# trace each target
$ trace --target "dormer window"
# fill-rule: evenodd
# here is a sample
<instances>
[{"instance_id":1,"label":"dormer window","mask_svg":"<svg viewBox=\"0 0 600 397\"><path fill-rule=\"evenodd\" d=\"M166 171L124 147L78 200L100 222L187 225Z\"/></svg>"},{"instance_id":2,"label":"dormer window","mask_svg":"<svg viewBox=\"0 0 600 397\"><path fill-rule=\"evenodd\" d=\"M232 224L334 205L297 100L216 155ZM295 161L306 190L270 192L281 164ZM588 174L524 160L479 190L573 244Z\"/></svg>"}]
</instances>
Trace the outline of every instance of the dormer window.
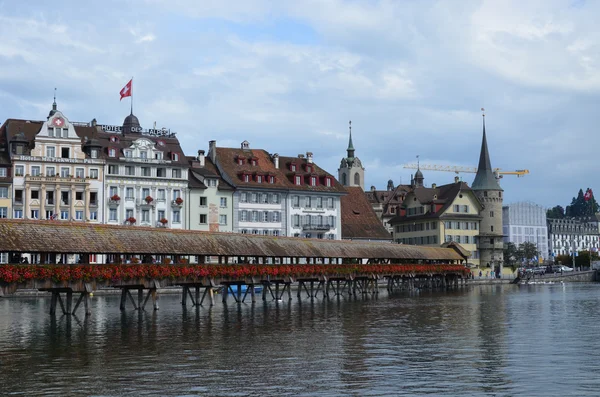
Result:
<instances>
[{"instance_id":1,"label":"dormer window","mask_svg":"<svg viewBox=\"0 0 600 397\"><path fill-rule=\"evenodd\" d=\"M253 158L249 161L251 161L251 165L254 166L258 165L257 164L257 159L255 158Z\"/></svg>"},{"instance_id":2,"label":"dormer window","mask_svg":"<svg viewBox=\"0 0 600 397\"><path fill-rule=\"evenodd\" d=\"M141 151L140 154L140 158L143 159L147 159L147 151Z\"/></svg>"},{"instance_id":3,"label":"dormer window","mask_svg":"<svg viewBox=\"0 0 600 397\"><path fill-rule=\"evenodd\" d=\"M292 163L291 165L290 163L290 169L293 173L294 172L296 171L296 164Z\"/></svg>"},{"instance_id":4,"label":"dormer window","mask_svg":"<svg viewBox=\"0 0 600 397\"><path fill-rule=\"evenodd\" d=\"M246 159L242 156L237 156L236 159L236 164L239 165L243 165L244 163L244 159Z\"/></svg>"},{"instance_id":5,"label":"dormer window","mask_svg":"<svg viewBox=\"0 0 600 397\"><path fill-rule=\"evenodd\" d=\"M306 171L310 173L311 172L313 171L312 166L312 164L306 164Z\"/></svg>"},{"instance_id":6,"label":"dormer window","mask_svg":"<svg viewBox=\"0 0 600 397\"><path fill-rule=\"evenodd\" d=\"M317 186L317 177L315 176L311 176L310 179L310 186Z\"/></svg>"},{"instance_id":7,"label":"dormer window","mask_svg":"<svg viewBox=\"0 0 600 397\"><path fill-rule=\"evenodd\" d=\"M325 186L330 187L332 186L331 182L331 178L327 177L325 177Z\"/></svg>"},{"instance_id":8,"label":"dormer window","mask_svg":"<svg viewBox=\"0 0 600 397\"><path fill-rule=\"evenodd\" d=\"M90 156L92 158L98 158L98 150L96 149L91 149Z\"/></svg>"},{"instance_id":9,"label":"dormer window","mask_svg":"<svg viewBox=\"0 0 600 397\"><path fill-rule=\"evenodd\" d=\"M256 175L256 182L258 183L262 183L263 181L263 176L261 175Z\"/></svg>"},{"instance_id":10,"label":"dormer window","mask_svg":"<svg viewBox=\"0 0 600 397\"><path fill-rule=\"evenodd\" d=\"M116 136L111 136L109 139L110 142L113 143L117 143L119 142L119 138Z\"/></svg>"},{"instance_id":11,"label":"dormer window","mask_svg":"<svg viewBox=\"0 0 600 397\"><path fill-rule=\"evenodd\" d=\"M250 182L250 175L248 174L243 174L242 179L245 182Z\"/></svg>"},{"instance_id":12,"label":"dormer window","mask_svg":"<svg viewBox=\"0 0 600 397\"><path fill-rule=\"evenodd\" d=\"M116 149L114 148L110 148L109 147L108 152L109 157L114 157L112 158L116 157Z\"/></svg>"},{"instance_id":13,"label":"dormer window","mask_svg":"<svg viewBox=\"0 0 600 397\"><path fill-rule=\"evenodd\" d=\"M268 181L270 184L274 184L275 182L275 177L273 176L268 176Z\"/></svg>"},{"instance_id":14,"label":"dormer window","mask_svg":"<svg viewBox=\"0 0 600 397\"><path fill-rule=\"evenodd\" d=\"M295 185L301 185L301 180L302 180L301 176L296 176L294 177L295 181Z\"/></svg>"},{"instance_id":15,"label":"dormer window","mask_svg":"<svg viewBox=\"0 0 600 397\"><path fill-rule=\"evenodd\" d=\"M132 156L132 151L130 150L125 150L124 153L126 158L131 158Z\"/></svg>"},{"instance_id":16,"label":"dormer window","mask_svg":"<svg viewBox=\"0 0 600 397\"><path fill-rule=\"evenodd\" d=\"M171 160L174 161L179 161L180 155L179 157L179 153L171 153Z\"/></svg>"}]
</instances>

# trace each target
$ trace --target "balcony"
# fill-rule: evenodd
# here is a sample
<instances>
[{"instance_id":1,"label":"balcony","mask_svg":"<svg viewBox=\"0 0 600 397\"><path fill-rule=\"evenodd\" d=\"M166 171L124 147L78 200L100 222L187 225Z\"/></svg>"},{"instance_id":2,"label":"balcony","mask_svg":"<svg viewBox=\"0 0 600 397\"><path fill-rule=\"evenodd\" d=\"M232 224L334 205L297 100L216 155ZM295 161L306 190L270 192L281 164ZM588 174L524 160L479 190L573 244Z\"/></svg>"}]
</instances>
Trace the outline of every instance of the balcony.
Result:
<instances>
[{"instance_id":1,"label":"balcony","mask_svg":"<svg viewBox=\"0 0 600 397\"><path fill-rule=\"evenodd\" d=\"M176 207L179 208L183 206L183 200L179 198L180 199L172 200L171 205L172 207Z\"/></svg>"},{"instance_id":2,"label":"balcony","mask_svg":"<svg viewBox=\"0 0 600 397\"><path fill-rule=\"evenodd\" d=\"M331 230L334 226L327 224L320 224L322 225L314 224L303 224L302 226L302 230L306 230L323 231L327 231Z\"/></svg>"},{"instance_id":3,"label":"balcony","mask_svg":"<svg viewBox=\"0 0 600 397\"><path fill-rule=\"evenodd\" d=\"M118 206L120 203L120 197L118 200L110 197L107 199L109 207L110 206Z\"/></svg>"},{"instance_id":4,"label":"balcony","mask_svg":"<svg viewBox=\"0 0 600 397\"><path fill-rule=\"evenodd\" d=\"M154 208L156 205L156 200L148 201L147 201L144 199L136 199L135 204L138 207L149 207Z\"/></svg>"}]
</instances>

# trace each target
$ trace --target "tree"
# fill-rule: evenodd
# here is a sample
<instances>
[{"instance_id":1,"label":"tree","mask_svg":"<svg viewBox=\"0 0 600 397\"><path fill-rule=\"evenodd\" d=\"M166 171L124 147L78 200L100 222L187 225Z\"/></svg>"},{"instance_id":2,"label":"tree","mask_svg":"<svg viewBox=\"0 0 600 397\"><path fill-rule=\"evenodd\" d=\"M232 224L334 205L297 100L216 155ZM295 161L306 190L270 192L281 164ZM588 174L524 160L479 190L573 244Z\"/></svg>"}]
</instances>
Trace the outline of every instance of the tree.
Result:
<instances>
[{"instance_id":1,"label":"tree","mask_svg":"<svg viewBox=\"0 0 600 397\"><path fill-rule=\"evenodd\" d=\"M519 251L521 251L524 259L528 261L532 260L533 258L537 256L538 252L538 250L536 244L529 242L525 242L519 245Z\"/></svg>"},{"instance_id":2,"label":"tree","mask_svg":"<svg viewBox=\"0 0 600 397\"><path fill-rule=\"evenodd\" d=\"M547 210L547 218L554 219L564 219L565 217L565 211L563 207L559 205Z\"/></svg>"},{"instance_id":3,"label":"tree","mask_svg":"<svg viewBox=\"0 0 600 397\"><path fill-rule=\"evenodd\" d=\"M587 217L592 216L597 213L599 208L598 204L593 196L587 202L584 197L584 193L581 188L578 193L577 197L573 197L572 201L570 205L566 207L566 217Z\"/></svg>"},{"instance_id":4,"label":"tree","mask_svg":"<svg viewBox=\"0 0 600 397\"><path fill-rule=\"evenodd\" d=\"M587 251L579 251L578 254L575 258L575 266L581 268L586 268L590 267L590 266L591 261L595 261L598 260L598 253L594 252L590 253L590 252L586 250Z\"/></svg>"},{"instance_id":5,"label":"tree","mask_svg":"<svg viewBox=\"0 0 600 397\"><path fill-rule=\"evenodd\" d=\"M513 264L519 259L517 255L517 248L515 244L511 242L508 242L504 244L503 252L504 262L505 265L509 266Z\"/></svg>"}]
</instances>

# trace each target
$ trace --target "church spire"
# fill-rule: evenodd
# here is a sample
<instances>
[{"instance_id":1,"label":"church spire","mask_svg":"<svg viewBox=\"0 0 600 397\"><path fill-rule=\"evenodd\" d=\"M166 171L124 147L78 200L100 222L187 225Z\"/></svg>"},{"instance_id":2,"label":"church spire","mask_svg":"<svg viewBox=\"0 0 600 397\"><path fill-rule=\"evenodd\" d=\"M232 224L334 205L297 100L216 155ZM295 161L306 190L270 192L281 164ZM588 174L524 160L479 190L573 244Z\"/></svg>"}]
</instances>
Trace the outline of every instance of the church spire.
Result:
<instances>
[{"instance_id":1,"label":"church spire","mask_svg":"<svg viewBox=\"0 0 600 397\"><path fill-rule=\"evenodd\" d=\"M54 100L52 105L52 109L49 113L49 114L48 118L52 117L57 111L56 94L56 88L54 88Z\"/></svg>"},{"instance_id":2,"label":"church spire","mask_svg":"<svg viewBox=\"0 0 600 397\"><path fill-rule=\"evenodd\" d=\"M354 154L355 150L353 146L352 137L352 132L351 121L349 121L349 142L348 146L347 151L348 158L354 158Z\"/></svg>"},{"instance_id":3,"label":"church spire","mask_svg":"<svg viewBox=\"0 0 600 397\"><path fill-rule=\"evenodd\" d=\"M476 175L472 185L472 190L502 190L494 174L491 164L487 143L485 125L485 113L483 113L483 135L479 162ZM483 107L481 111L484 111Z\"/></svg>"}]
</instances>

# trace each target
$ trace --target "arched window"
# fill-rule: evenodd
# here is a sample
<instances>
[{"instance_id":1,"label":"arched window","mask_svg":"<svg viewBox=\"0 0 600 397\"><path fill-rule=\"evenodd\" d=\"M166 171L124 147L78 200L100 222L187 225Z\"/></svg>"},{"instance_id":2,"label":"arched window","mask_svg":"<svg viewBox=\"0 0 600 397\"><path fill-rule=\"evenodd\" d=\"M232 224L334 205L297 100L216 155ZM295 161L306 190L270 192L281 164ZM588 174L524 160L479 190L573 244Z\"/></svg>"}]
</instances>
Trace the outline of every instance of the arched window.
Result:
<instances>
[{"instance_id":1,"label":"arched window","mask_svg":"<svg viewBox=\"0 0 600 397\"><path fill-rule=\"evenodd\" d=\"M344 172L342 175L342 185L346 186L347 184L346 174Z\"/></svg>"},{"instance_id":2,"label":"arched window","mask_svg":"<svg viewBox=\"0 0 600 397\"><path fill-rule=\"evenodd\" d=\"M360 177L359 173L355 173L354 176L354 183L356 186L360 186Z\"/></svg>"}]
</instances>

